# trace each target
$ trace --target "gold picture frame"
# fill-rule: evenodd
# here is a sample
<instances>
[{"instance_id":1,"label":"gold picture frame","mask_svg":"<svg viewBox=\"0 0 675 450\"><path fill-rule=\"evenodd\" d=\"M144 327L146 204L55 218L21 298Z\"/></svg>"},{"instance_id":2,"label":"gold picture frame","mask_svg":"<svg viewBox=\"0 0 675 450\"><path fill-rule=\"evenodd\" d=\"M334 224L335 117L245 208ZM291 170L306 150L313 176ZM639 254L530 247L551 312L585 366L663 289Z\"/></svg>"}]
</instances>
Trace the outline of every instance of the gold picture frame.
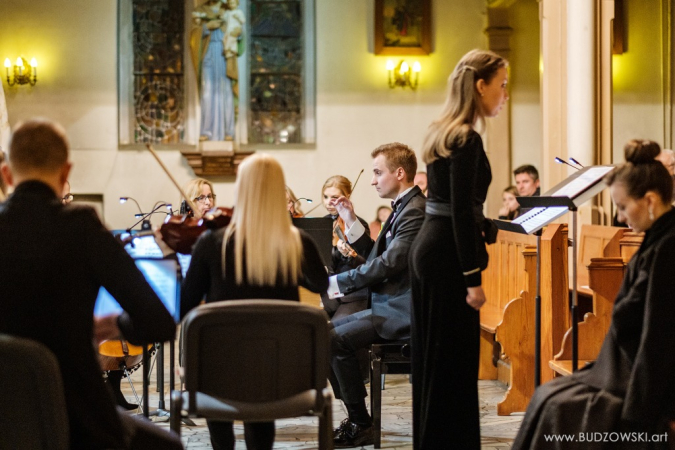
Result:
<instances>
[{"instance_id":1,"label":"gold picture frame","mask_svg":"<svg viewBox=\"0 0 675 450\"><path fill-rule=\"evenodd\" d=\"M431 0L375 0L375 30L374 49L376 55L428 55L431 51Z\"/></svg>"}]
</instances>

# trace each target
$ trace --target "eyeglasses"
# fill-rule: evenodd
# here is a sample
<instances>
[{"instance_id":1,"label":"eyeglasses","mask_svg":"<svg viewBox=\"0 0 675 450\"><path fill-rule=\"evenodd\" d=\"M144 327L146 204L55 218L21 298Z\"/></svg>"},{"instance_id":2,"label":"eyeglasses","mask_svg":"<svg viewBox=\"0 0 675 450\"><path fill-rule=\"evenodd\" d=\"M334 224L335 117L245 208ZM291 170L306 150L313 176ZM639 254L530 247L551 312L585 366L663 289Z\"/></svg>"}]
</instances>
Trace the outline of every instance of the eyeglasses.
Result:
<instances>
[{"instance_id":1,"label":"eyeglasses","mask_svg":"<svg viewBox=\"0 0 675 450\"><path fill-rule=\"evenodd\" d=\"M216 202L215 201L216 196L212 194L211 194L204 196L205 195L201 195L193 200L200 203L204 203L207 199L212 203Z\"/></svg>"}]
</instances>

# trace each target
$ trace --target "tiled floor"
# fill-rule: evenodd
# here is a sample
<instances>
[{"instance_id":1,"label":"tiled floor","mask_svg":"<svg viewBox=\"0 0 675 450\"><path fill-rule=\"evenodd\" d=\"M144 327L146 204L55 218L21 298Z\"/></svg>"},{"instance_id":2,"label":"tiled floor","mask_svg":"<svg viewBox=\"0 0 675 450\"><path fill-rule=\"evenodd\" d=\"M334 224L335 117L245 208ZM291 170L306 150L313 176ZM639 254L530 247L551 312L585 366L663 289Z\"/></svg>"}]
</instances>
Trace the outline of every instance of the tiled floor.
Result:
<instances>
[{"instance_id":1,"label":"tiled floor","mask_svg":"<svg viewBox=\"0 0 675 450\"><path fill-rule=\"evenodd\" d=\"M412 449L411 386L406 375L389 375L387 379L386 389L383 391L382 448L391 449ZM482 450L505 449L510 448L523 416L511 416L501 417L496 415L496 405L502 398L505 392L505 386L495 381L480 381L479 385L482 446ZM317 448L317 419L309 417L276 421L276 432L275 449L289 449L308 450ZM182 426L182 440L187 449L211 449L208 430L203 419L195 419L196 426ZM155 384L156 377L153 370L150 389L150 411L157 408L159 398ZM347 415L341 403L336 401L334 405L334 423L337 424ZM243 426L235 423L235 432L238 438L236 450L246 449L243 439ZM130 401L135 401L128 382L122 381L122 390ZM141 372L138 371L131 376L139 394L141 394ZM168 364L166 370L165 396L166 408L169 409L168 379ZM168 427L168 423L157 421L159 426ZM158 420L168 420L164 417Z\"/></svg>"}]
</instances>

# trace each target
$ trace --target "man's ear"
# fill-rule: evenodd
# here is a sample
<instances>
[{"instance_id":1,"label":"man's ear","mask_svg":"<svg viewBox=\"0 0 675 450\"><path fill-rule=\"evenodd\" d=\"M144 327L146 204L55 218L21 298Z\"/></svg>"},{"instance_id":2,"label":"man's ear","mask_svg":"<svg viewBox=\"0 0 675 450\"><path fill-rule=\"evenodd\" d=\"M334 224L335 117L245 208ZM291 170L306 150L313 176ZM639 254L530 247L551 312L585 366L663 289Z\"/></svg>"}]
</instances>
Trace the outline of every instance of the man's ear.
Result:
<instances>
[{"instance_id":1,"label":"man's ear","mask_svg":"<svg viewBox=\"0 0 675 450\"><path fill-rule=\"evenodd\" d=\"M65 184L68 180L69 178L69 174L72 168L72 163L70 162L66 162L61 169L60 177L59 182L60 180L61 185L65 186Z\"/></svg>"},{"instance_id":2,"label":"man's ear","mask_svg":"<svg viewBox=\"0 0 675 450\"><path fill-rule=\"evenodd\" d=\"M11 170L8 164L3 162L0 166L0 172L2 177L4 181L7 186L13 186L13 178Z\"/></svg>"},{"instance_id":3,"label":"man's ear","mask_svg":"<svg viewBox=\"0 0 675 450\"><path fill-rule=\"evenodd\" d=\"M402 181L407 180L407 176L404 169L401 167L400 167L396 170L396 174L397 180L401 182Z\"/></svg>"},{"instance_id":4,"label":"man's ear","mask_svg":"<svg viewBox=\"0 0 675 450\"><path fill-rule=\"evenodd\" d=\"M534 185L536 188L540 187L540 179L537 179L534 184Z\"/></svg>"}]
</instances>

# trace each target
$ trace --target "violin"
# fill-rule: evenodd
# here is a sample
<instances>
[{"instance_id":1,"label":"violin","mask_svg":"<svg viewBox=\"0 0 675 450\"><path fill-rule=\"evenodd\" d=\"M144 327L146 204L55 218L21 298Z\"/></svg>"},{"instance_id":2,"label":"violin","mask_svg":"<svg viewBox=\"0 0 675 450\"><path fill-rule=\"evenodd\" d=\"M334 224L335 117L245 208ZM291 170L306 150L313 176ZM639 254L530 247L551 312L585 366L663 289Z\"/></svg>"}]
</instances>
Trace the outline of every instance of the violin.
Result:
<instances>
[{"instance_id":1,"label":"violin","mask_svg":"<svg viewBox=\"0 0 675 450\"><path fill-rule=\"evenodd\" d=\"M339 217L334 221L333 232L333 238L332 242L334 247L336 247L339 240L342 240L344 244L348 251L348 257L357 257L357 252L346 242L348 242L345 236L345 230L346 226L343 219Z\"/></svg>"},{"instance_id":2,"label":"violin","mask_svg":"<svg viewBox=\"0 0 675 450\"><path fill-rule=\"evenodd\" d=\"M187 254L191 253L193 245L201 234L208 229L216 229L224 227L230 223L233 213L233 208L223 207L216 207L210 210L200 219L195 218L193 213L197 208L192 199L187 196L175 179L168 170L150 144L146 144L147 148L179 191L192 211L182 215L169 215L160 228L160 233L164 241L170 248L178 253Z\"/></svg>"},{"instance_id":3,"label":"violin","mask_svg":"<svg viewBox=\"0 0 675 450\"><path fill-rule=\"evenodd\" d=\"M333 236L332 243L335 248L341 239L348 251L348 257L356 257L357 253L348 243L348 241L345 236L345 231L346 225L343 220L338 214L338 218L334 221L333 230ZM357 177L352 188L352 194L364 170L362 169ZM346 197L349 198L351 195Z\"/></svg>"}]
</instances>

